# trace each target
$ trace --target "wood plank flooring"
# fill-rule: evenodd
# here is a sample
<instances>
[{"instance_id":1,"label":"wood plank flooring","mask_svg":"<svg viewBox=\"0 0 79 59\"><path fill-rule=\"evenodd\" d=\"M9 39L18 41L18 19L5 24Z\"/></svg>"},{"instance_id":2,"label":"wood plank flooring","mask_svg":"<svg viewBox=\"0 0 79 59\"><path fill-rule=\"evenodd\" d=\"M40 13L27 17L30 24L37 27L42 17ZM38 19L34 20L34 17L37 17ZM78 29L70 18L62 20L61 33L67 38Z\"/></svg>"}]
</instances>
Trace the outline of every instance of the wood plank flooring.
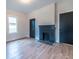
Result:
<instances>
[{"instance_id":1,"label":"wood plank flooring","mask_svg":"<svg viewBox=\"0 0 79 59\"><path fill-rule=\"evenodd\" d=\"M64 44L63 42L63 44L59 44L55 43L52 45L50 45L38 42L33 39L22 39L24 40L19 40L7 43L7 48L6 46L7 50L6 49L7 53L6 51L7 55L6 53L7 58L5 59L73 59L73 46L68 44Z\"/></svg>"}]
</instances>

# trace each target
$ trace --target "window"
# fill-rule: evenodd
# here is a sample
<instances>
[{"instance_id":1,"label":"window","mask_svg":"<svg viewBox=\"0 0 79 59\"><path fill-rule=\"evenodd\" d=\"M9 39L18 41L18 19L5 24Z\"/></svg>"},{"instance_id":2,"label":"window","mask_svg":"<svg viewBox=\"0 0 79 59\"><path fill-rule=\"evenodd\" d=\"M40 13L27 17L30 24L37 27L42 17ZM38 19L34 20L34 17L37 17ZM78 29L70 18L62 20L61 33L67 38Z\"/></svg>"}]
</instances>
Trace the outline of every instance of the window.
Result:
<instances>
[{"instance_id":1,"label":"window","mask_svg":"<svg viewBox=\"0 0 79 59\"><path fill-rule=\"evenodd\" d=\"M17 21L16 17L8 17L9 21L9 33L17 33Z\"/></svg>"}]
</instances>

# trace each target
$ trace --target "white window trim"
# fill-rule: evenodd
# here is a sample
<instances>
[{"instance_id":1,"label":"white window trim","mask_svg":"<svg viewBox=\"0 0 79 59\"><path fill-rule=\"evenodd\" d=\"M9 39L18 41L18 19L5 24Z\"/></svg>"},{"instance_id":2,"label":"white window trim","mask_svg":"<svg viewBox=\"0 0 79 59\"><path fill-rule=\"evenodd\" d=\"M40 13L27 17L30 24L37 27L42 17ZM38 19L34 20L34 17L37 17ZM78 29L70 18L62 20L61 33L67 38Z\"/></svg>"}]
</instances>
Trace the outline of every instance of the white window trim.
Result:
<instances>
[{"instance_id":1,"label":"white window trim","mask_svg":"<svg viewBox=\"0 0 79 59\"><path fill-rule=\"evenodd\" d=\"M11 34L15 34L16 33L17 34L18 33L17 24L18 23L17 20L18 20L17 17L13 16L8 16L8 33ZM16 32L14 32L10 33L9 25L10 25L9 21L9 17L17 18L16 19Z\"/></svg>"}]
</instances>

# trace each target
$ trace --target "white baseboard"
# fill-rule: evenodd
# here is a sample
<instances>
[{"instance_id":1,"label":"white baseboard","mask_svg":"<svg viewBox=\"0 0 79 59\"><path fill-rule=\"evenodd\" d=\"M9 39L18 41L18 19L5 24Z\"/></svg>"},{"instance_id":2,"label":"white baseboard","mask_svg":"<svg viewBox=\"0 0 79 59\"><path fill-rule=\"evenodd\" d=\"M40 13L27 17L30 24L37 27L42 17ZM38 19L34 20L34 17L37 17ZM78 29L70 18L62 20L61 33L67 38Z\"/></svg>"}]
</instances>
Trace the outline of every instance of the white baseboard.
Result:
<instances>
[{"instance_id":1,"label":"white baseboard","mask_svg":"<svg viewBox=\"0 0 79 59\"><path fill-rule=\"evenodd\" d=\"M21 36L23 37L11 38L7 39L6 42L13 41L21 39L29 38L29 36Z\"/></svg>"}]
</instances>

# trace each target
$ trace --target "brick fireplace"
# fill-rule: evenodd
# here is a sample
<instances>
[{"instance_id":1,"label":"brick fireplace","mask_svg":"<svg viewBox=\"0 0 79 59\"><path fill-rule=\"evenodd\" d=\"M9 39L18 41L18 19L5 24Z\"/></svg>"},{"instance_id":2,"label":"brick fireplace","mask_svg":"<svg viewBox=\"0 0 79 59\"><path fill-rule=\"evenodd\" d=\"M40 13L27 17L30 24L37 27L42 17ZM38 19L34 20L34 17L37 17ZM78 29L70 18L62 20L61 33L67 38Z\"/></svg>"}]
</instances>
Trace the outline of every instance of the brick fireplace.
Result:
<instances>
[{"instance_id":1,"label":"brick fireplace","mask_svg":"<svg viewBox=\"0 0 79 59\"><path fill-rule=\"evenodd\" d=\"M39 34L40 36L39 37L41 42L43 42L51 44L55 42L55 25L40 25L39 28Z\"/></svg>"}]
</instances>

